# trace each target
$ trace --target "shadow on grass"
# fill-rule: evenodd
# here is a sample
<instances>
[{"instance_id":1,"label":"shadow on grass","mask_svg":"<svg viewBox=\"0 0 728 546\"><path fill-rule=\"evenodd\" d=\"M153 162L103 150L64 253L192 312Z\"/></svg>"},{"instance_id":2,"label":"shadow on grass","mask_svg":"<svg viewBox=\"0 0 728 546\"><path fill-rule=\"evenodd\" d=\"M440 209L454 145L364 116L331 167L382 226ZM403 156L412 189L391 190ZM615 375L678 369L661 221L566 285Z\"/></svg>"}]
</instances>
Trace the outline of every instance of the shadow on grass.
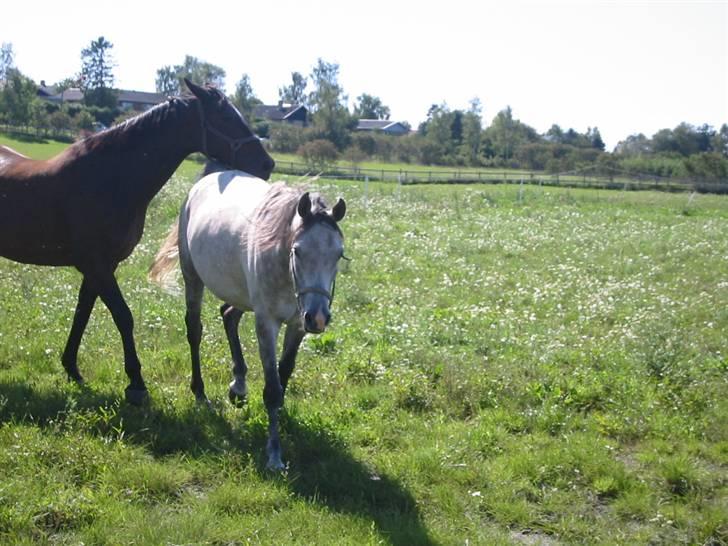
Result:
<instances>
[{"instance_id":1,"label":"shadow on grass","mask_svg":"<svg viewBox=\"0 0 728 546\"><path fill-rule=\"evenodd\" d=\"M369 519L384 538L393 545L435 545L422 521L414 498L401 484L369 467L352 457L341 440L324 427L308 424L302 419L283 413L281 423L285 459L291 462L287 477L271 474L265 470L267 429L265 421L252 419L236 428L218 411L193 405L182 409L165 400L155 400L145 407L131 407L120 397L88 387L71 386L65 389L40 389L28 384L0 380L0 426L9 423L34 425L52 432L72 430L103 437L123 429L125 441L143 446L157 457L180 452L192 457L213 453L239 452L246 455L265 479L277 480L306 502L326 507L332 511Z\"/></svg>"},{"instance_id":2,"label":"shadow on grass","mask_svg":"<svg viewBox=\"0 0 728 546\"><path fill-rule=\"evenodd\" d=\"M322 505L333 511L364 517L372 521L378 530L391 545L434 545L438 543L430 537L422 520L415 500L405 487L396 480L378 472L375 468L369 467L351 456L340 439L321 426L313 426L284 413L281 424L284 446L284 456L290 463L287 485L294 493L307 501Z\"/></svg>"}]
</instances>

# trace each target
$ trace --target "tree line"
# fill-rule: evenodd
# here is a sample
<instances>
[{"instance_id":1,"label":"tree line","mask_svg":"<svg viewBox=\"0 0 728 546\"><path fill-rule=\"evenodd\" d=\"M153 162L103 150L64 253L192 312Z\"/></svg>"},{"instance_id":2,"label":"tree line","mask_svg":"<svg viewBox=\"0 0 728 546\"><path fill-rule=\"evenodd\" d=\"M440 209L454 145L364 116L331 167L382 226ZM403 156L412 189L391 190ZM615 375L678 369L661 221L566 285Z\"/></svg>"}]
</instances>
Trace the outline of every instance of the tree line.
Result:
<instances>
[{"instance_id":1,"label":"tree line","mask_svg":"<svg viewBox=\"0 0 728 546\"><path fill-rule=\"evenodd\" d=\"M481 100L474 98L466 109L452 109L445 103L431 105L424 121L407 135L397 136L355 131L358 119L390 119L391 110L377 95L362 93L349 108L349 98L339 81L339 65L319 58L308 76L293 71L288 82L279 87L279 100L285 103L305 105L310 113L310 124L302 127L255 118L255 107L263 103L255 94L249 74L242 74L229 97L260 135L268 139L273 151L298 154L318 169L339 158L354 164L369 159L392 162L461 167L499 167L554 172L566 172L586 167L663 177L691 177L712 180L728 180L728 124L717 129L708 125L694 126L683 122L673 129L662 129L650 137L640 134L629 136L608 153L597 126L582 133L555 124L545 133L540 133L515 117L510 106L498 112L487 126L483 122ZM15 67L12 44L2 44L0 51L0 122L34 127L40 130L92 131L98 124L108 126L135 114L118 110L114 78L113 44L100 36L80 52L80 72L54 85L58 91L72 87L81 88L84 99L81 104L56 104L38 99L36 84ZM184 90L183 79L188 78L198 83L211 83L224 91L226 72L220 67L187 54L180 64L162 66L157 72L155 86L157 92L175 96Z\"/></svg>"}]
</instances>

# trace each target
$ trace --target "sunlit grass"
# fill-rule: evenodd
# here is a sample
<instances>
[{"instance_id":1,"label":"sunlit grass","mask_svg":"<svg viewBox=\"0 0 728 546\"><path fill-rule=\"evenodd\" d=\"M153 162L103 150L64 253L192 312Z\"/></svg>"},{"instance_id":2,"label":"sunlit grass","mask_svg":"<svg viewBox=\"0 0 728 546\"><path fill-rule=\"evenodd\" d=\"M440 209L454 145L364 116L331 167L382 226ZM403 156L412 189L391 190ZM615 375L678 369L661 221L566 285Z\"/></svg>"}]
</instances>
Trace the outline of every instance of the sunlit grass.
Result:
<instances>
[{"instance_id":1,"label":"sunlit grass","mask_svg":"<svg viewBox=\"0 0 728 546\"><path fill-rule=\"evenodd\" d=\"M263 471L267 419L262 402L262 376L250 317L244 317L240 332L250 370L250 402L242 410L228 405L229 356L214 300L208 296L204 309L203 370L213 408L198 408L189 390L189 358L183 323L184 300L147 284L146 271L200 165L187 161L151 205L143 240L117 274L136 321L136 338L152 400L147 408L131 408L123 402L124 375L119 337L105 308L97 306L80 350L80 367L90 384L82 389L65 382L59 360L71 320L80 277L74 270L41 268L0 260L0 466L0 541L11 543L208 544L360 544L657 543L720 544L728 540L728 404L725 396L728 380L728 199L716 196L495 186L419 187L320 181L315 184L331 199L343 194L349 207L343 224L349 261L339 276L333 323L326 335L306 338L290 385L281 426L287 473L275 477Z\"/></svg>"}]
</instances>

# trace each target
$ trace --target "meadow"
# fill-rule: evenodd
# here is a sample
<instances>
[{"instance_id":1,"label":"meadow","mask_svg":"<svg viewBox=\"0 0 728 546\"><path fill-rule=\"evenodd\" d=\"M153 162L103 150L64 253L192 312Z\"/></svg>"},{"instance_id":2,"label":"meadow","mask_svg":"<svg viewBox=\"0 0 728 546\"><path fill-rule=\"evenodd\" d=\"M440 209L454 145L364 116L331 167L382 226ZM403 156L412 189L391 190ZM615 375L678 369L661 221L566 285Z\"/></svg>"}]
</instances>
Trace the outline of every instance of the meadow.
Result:
<instances>
[{"instance_id":1,"label":"meadow","mask_svg":"<svg viewBox=\"0 0 728 546\"><path fill-rule=\"evenodd\" d=\"M74 270L36 267L0 260L0 542L10 544L445 544L727 544L728 532L728 196L486 185L408 186L321 180L308 182L333 201L341 194L348 202L347 216L342 223L349 258L339 274L332 324L324 335L306 337L288 390L281 428L286 472L274 475L265 470L266 415L262 399L263 380L250 316L242 318L241 338L249 368L249 402L241 409L227 403L230 359L215 299L208 294L204 308L203 371L212 408L197 406L189 389L189 352L184 332L184 299L147 283L146 272L200 166L187 160L151 204L144 239L116 274L136 319L135 334L151 399L143 408L125 404L121 342L107 309L97 303L81 347L78 364L88 383L83 388L67 382L59 361L72 319L80 277ZM24 151L41 158L45 148ZM23 144L1 139L22 151Z\"/></svg>"}]
</instances>

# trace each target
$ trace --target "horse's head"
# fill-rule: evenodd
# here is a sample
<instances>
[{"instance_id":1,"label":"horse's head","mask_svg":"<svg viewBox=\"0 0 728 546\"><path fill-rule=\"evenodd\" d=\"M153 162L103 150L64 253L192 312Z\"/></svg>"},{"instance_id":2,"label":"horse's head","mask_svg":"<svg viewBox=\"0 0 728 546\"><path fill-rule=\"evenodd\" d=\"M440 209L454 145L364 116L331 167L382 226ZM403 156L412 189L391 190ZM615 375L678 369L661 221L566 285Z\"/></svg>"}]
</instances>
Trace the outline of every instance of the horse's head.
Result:
<instances>
[{"instance_id":1,"label":"horse's head","mask_svg":"<svg viewBox=\"0 0 728 546\"><path fill-rule=\"evenodd\" d=\"M275 165L274 161L266 151L241 114L219 90L210 86L199 86L185 78L186 85L197 99L201 129L201 151L208 157L219 161L234 169L242 170L260 178L268 179Z\"/></svg>"},{"instance_id":2,"label":"horse's head","mask_svg":"<svg viewBox=\"0 0 728 546\"><path fill-rule=\"evenodd\" d=\"M333 300L336 275L339 261L344 255L343 236L337 224L345 216L346 205L343 199L339 199L332 209L327 209L319 199L314 206L307 191L300 198L297 205L297 214L294 222L298 223L298 228L291 248L290 269L302 322L305 330L311 333L322 333L331 320L330 306Z\"/></svg>"}]
</instances>

